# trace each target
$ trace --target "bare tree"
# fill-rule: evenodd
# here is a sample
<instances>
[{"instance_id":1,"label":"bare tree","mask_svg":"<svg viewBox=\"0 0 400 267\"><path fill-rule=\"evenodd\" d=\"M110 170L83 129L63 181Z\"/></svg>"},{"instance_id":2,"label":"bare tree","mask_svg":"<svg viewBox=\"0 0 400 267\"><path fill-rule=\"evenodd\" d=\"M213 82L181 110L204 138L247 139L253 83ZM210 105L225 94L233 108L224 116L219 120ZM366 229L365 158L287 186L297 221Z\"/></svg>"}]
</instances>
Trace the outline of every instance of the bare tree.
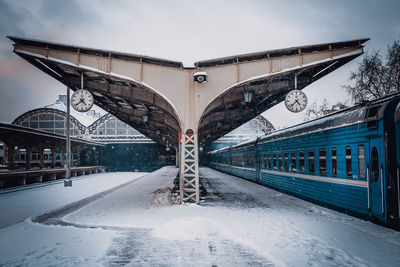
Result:
<instances>
[{"instance_id":1,"label":"bare tree","mask_svg":"<svg viewBox=\"0 0 400 267\"><path fill-rule=\"evenodd\" d=\"M400 90L400 41L397 40L387 49L386 62L383 61L379 51L375 51L371 53L366 53L363 58L357 71L351 72L349 79L354 83L351 85L347 85L343 86L352 98L354 103L359 103L364 101L382 97Z\"/></svg>"},{"instance_id":2,"label":"bare tree","mask_svg":"<svg viewBox=\"0 0 400 267\"><path fill-rule=\"evenodd\" d=\"M315 101L308 106L305 115L304 120L309 120L317 118L322 116L323 115L323 111L328 109L328 103L326 99L325 98L320 106L316 101Z\"/></svg>"},{"instance_id":3,"label":"bare tree","mask_svg":"<svg viewBox=\"0 0 400 267\"><path fill-rule=\"evenodd\" d=\"M355 104L382 97L389 94L400 91L400 40L396 40L392 45L387 47L387 53L384 61L381 56L379 51L374 51L371 53L366 53L362 59L356 72L351 72L349 78L352 84L343 86L351 97L351 101ZM317 118L332 112L349 107L346 100L343 104L341 101L331 106L325 98L321 104L314 102L308 106L304 119L305 121Z\"/></svg>"},{"instance_id":4,"label":"bare tree","mask_svg":"<svg viewBox=\"0 0 400 267\"><path fill-rule=\"evenodd\" d=\"M337 102L337 103L332 105L328 103L328 102L325 98L322 103L323 104L319 104L315 101L311 104L308 107L304 116L304 121L306 121L318 118L328 114L348 107L349 106L345 103L341 102Z\"/></svg>"},{"instance_id":5,"label":"bare tree","mask_svg":"<svg viewBox=\"0 0 400 267\"><path fill-rule=\"evenodd\" d=\"M398 92L400 89L400 40L396 40L391 47L388 48L387 62L388 72L388 83L389 81L391 88L396 88Z\"/></svg>"}]
</instances>

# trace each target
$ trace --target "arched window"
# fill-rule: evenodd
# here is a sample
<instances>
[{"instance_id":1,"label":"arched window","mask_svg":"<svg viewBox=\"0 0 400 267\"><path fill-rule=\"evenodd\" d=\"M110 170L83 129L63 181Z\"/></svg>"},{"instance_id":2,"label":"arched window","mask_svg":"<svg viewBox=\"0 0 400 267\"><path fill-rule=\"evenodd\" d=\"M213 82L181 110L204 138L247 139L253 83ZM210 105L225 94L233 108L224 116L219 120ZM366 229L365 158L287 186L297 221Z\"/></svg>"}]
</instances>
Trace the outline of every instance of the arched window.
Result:
<instances>
[{"instance_id":1,"label":"arched window","mask_svg":"<svg viewBox=\"0 0 400 267\"><path fill-rule=\"evenodd\" d=\"M351 148L350 146L346 146L345 151L345 155L346 171L346 176L348 177L352 177L352 161Z\"/></svg>"},{"instance_id":2,"label":"arched window","mask_svg":"<svg viewBox=\"0 0 400 267\"><path fill-rule=\"evenodd\" d=\"M117 136L138 135L143 135L137 131L137 130L125 123L119 120L115 117L109 114L106 114L106 115L99 119L89 127L89 133L92 132L94 136Z\"/></svg>"},{"instance_id":3,"label":"arched window","mask_svg":"<svg viewBox=\"0 0 400 267\"><path fill-rule=\"evenodd\" d=\"M30 111L18 117L12 124L35 129L48 132L57 134L66 135L66 130L67 126L65 122L66 116L66 112L55 109L45 108ZM85 128L75 117L71 116L70 132L71 136L77 137L85 133Z\"/></svg>"}]
</instances>

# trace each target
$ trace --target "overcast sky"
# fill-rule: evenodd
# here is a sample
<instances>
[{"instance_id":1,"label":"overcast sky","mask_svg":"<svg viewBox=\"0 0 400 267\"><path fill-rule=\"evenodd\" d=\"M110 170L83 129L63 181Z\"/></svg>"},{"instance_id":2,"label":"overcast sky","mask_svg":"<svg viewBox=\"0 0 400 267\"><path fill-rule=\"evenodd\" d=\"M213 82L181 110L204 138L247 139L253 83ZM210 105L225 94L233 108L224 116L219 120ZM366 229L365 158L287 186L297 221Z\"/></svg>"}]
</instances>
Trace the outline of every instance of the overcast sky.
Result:
<instances>
[{"instance_id":1,"label":"overcast sky","mask_svg":"<svg viewBox=\"0 0 400 267\"><path fill-rule=\"evenodd\" d=\"M384 53L388 45L400 37L400 0L384 1L323 1L319 0L311 1L216 1L130 1L70 0L66 1L50 0L21 1L15 0L0 0L0 121L10 122L26 111L53 103L59 95L65 93L65 86L23 60L12 52L12 42L5 36L10 35L33 38L151 56L180 61L189 66L196 61L226 56L288 47L366 38L372 38L366 45L366 51L380 50ZM316 100L321 102L325 97L331 104L349 99L342 86L348 83L349 72L357 68L360 57L304 89L311 103ZM302 121L305 112L299 114L289 113L282 103L262 114L277 127L283 127Z\"/></svg>"}]
</instances>

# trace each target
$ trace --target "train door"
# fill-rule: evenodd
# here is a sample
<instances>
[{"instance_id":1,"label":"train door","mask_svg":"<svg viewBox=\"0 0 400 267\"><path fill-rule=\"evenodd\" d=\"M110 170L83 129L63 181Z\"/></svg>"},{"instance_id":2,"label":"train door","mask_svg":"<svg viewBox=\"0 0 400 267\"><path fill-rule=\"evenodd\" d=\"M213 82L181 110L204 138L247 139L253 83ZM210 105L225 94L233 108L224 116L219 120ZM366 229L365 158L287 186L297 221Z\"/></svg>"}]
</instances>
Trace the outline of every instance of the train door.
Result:
<instances>
[{"instance_id":1,"label":"train door","mask_svg":"<svg viewBox=\"0 0 400 267\"><path fill-rule=\"evenodd\" d=\"M373 217L382 217L384 210L383 187L383 172L382 168L384 155L382 152L381 146L378 138L371 138L369 146L370 159L369 170L369 181L370 199L370 203L371 213Z\"/></svg>"}]
</instances>

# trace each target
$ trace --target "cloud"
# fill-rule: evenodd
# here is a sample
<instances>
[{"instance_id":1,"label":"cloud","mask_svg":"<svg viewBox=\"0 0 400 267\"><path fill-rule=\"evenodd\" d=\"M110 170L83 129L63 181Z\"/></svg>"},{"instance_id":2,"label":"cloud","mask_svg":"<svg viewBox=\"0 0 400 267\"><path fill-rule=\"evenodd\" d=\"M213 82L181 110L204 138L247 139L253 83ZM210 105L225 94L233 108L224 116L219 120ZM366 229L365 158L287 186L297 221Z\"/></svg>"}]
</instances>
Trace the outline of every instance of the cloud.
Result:
<instances>
[{"instance_id":1,"label":"cloud","mask_svg":"<svg viewBox=\"0 0 400 267\"><path fill-rule=\"evenodd\" d=\"M111 1L101 0L71 1L49 0L23 1L0 0L0 95L0 120L11 120L15 114L20 113L28 107L39 107L55 102L57 94L65 91L64 86L25 62L12 52L11 42L4 37L9 34L79 45L145 55L181 61L188 65L196 61L238 54L303 45L370 37L371 41L367 43L366 49L380 49L385 50L387 45L400 37L400 1L347 1L341 0L332 2L312 0L308 1L233 1L229 0L215 1L208 0L198 1L137 1L125 0ZM333 102L347 96L340 86L347 82L347 73L358 66L356 60L322 79L305 89L310 102L324 97ZM298 120L295 115L286 111L282 105L267 112L275 124L294 123ZM25 99L19 103L12 100L19 98L22 93Z\"/></svg>"}]
</instances>

